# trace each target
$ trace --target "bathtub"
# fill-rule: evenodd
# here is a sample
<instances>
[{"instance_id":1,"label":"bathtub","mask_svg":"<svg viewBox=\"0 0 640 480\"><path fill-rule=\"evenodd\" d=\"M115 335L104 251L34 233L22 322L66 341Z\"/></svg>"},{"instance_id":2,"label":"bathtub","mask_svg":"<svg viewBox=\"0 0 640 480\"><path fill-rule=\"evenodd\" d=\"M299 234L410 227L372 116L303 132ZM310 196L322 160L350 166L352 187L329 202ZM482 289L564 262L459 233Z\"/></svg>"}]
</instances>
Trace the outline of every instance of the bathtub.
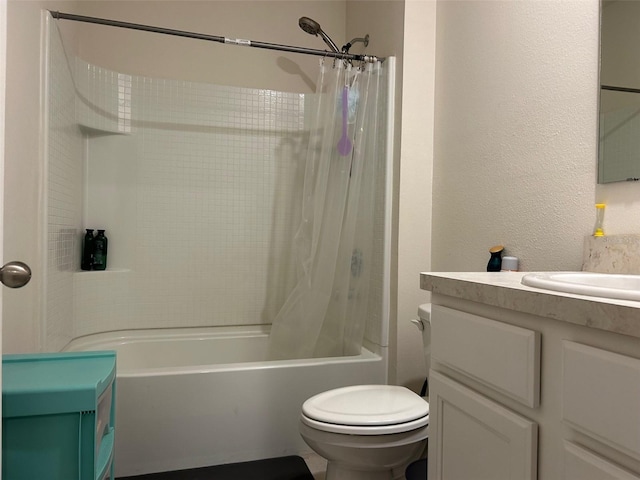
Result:
<instances>
[{"instance_id":1,"label":"bathtub","mask_svg":"<svg viewBox=\"0 0 640 480\"><path fill-rule=\"evenodd\" d=\"M384 383L386 369L382 357L364 348L359 356L295 360L266 361L268 328L254 326L122 331L96 334L76 339L66 346L64 351L115 350L117 354L115 473L119 477L244 461L310 452L298 434L298 419L302 403L312 395L336 387L355 384Z\"/></svg>"}]
</instances>

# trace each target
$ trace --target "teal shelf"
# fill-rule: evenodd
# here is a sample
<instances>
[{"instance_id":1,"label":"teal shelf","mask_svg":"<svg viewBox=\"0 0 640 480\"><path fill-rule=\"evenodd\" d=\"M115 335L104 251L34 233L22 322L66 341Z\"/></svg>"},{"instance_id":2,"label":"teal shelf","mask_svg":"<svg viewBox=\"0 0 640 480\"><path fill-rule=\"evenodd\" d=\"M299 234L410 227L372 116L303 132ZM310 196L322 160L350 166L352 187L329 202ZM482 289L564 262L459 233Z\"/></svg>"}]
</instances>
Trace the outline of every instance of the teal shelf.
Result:
<instances>
[{"instance_id":1,"label":"teal shelf","mask_svg":"<svg viewBox=\"0 0 640 480\"><path fill-rule=\"evenodd\" d=\"M2 436L2 477L13 480L100 480L113 477L113 450L114 442L116 357L114 352L76 352L52 354L3 355L2 394L3 409Z\"/></svg>"}]
</instances>

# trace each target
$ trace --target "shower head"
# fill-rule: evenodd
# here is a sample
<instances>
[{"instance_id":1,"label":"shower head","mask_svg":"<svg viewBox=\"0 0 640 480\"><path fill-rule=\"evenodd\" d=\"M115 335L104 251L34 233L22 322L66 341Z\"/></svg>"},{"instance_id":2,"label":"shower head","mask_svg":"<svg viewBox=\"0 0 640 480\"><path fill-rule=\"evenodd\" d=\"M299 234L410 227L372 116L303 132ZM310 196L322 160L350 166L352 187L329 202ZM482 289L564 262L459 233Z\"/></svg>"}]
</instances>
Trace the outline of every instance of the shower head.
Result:
<instances>
[{"instance_id":1,"label":"shower head","mask_svg":"<svg viewBox=\"0 0 640 480\"><path fill-rule=\"evenodd\" d=\"M339 53L340 51L337 46L325 32L321 28L319 23L308 17L301 17L299 20L299 25L302 30L312 35L316 36L320 35L324 42L330 47L333 52Z\"/></svg>"},{"instance_id":2,"label":"shower head","mask_svg":"<svg viewBox=\"0 0 640 480\"><path fill-rule=\"evenodd\" d=\"M316 35L321 31L321 27L317 22L312 19L308 17L301 17L299 20L299 25L302 30L309 34Z\"/></svg>"}]
</instances>

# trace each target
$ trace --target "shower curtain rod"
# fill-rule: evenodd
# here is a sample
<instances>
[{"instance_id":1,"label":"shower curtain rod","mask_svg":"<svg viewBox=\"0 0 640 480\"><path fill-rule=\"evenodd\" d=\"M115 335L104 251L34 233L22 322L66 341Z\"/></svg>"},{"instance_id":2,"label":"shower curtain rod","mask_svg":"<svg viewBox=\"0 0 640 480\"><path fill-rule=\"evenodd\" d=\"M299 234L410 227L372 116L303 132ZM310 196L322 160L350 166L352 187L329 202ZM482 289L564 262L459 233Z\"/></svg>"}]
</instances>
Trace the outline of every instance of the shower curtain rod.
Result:
<instances>
[{"instance_id":1,"label":"shower curtain rod","mask_svg":"<svg viewBox=\"0 0 640 480\"><path fill-rule=\"evenodd\" d=\"M86 16L64 13L56 11L50 11L53 18L58 19L69 20L137 30L209 41L220 43L282 51L304 54L367 62L383 61L385 59L377 56L352 54L285 45L276 44L244 39L235 39L224 37L170 29L139 24L118 21Z\"/></svg>"}]
</instances>

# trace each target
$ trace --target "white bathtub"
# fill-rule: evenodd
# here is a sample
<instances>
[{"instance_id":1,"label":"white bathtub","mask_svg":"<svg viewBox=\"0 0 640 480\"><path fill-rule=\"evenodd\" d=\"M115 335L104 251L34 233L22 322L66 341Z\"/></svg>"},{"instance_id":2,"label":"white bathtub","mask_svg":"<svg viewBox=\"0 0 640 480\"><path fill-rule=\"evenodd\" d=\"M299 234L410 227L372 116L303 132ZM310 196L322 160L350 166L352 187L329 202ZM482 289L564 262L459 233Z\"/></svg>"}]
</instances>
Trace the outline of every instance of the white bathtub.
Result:
<instances>
[{"instance_id":1,"label":"white bathtub","mask_svg":"<svg viewBox=\"0 0 640 480\"><path fill-rule=\"evenodd\" d=\"M360 356L301 360L265 361L268 331L265 327L216 327L205 329L168 329L110 332L75 339L66 347L65 351L112 350L117 351L117 373L115 473L117 477L259 459L308 452L298 433L298 421L301 405L309 397L319 392L345 385L385 382L385 369L382 357L364 349Z\"/></svg>"}]
</instances>

